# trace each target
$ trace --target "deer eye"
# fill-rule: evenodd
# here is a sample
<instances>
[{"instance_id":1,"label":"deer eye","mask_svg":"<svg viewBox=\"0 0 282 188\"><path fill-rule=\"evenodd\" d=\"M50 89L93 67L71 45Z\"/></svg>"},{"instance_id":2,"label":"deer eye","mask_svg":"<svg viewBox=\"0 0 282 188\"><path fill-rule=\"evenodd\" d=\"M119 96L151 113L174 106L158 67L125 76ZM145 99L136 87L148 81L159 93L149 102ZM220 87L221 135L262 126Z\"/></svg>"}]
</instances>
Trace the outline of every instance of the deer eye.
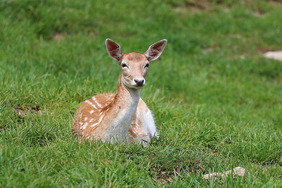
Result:
<instances>
[{"instance_id":1,"label":"deer eye","mask_svg":"<svg viewBox=\"0 0 282 188\"><path fill-rule=\"evenodd\" d=\"M144 67L144 68L148 69L149 67L149 63L146 63Z\"/></svg>"},{"instance_id":2,"label":"deer eye","mask_svg":"<svg viewBox=\"0 0 282 188\"><path fill-rule=\"evenodd\" d=\"M126 63L122 63L121 66L123 68L129 68L127 64Z\"/></svg>"}]
</instances>

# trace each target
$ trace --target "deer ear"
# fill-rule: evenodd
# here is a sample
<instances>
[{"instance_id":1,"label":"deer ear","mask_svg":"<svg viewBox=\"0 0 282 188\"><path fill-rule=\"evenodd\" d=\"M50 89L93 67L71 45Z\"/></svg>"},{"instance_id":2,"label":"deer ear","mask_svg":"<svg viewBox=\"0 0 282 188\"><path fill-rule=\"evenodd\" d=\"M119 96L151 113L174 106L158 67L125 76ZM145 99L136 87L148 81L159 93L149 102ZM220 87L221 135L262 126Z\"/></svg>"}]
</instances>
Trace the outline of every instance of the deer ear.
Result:
<instances>
[{"instance_id":1,"label":"deer ear","mask_svg":"<svg viewBox=\"0 0 282 188\"><path fill-rule=\"evenodd\" d=\"M157 59L162 53L166 45L167 41L168 40L164 39L162 40L161 40L151 45L145 53L144 53L148 60L149 61L153 61Z\"/></svg>"},{"instance_id":2,"label":"deer ear","mask_svg":"<svg viewBox=\"0 0 282 188\"><path fill-rule=\"evenodd\" d=\"M110 39L106 39L106 46L108 54L115 60L119 62L121 61L122 57L122 53L121 48L117 43Z\"/></svg>"}]
</instances>

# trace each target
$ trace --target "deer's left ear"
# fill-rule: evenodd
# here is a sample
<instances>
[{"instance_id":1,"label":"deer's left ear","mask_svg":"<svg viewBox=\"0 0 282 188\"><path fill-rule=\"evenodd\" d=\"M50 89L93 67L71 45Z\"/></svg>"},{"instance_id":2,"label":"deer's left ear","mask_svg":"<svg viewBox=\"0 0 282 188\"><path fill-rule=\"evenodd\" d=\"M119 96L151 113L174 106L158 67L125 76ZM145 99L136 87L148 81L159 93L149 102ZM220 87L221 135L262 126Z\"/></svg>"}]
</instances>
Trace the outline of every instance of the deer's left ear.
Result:
<instances>
[{"instance_id":1,"label":"deer's left ear","mask_svg":"<svg viewBox=\"0 0 282 188\"><path fill-rule=\"evenodd\" d=\"M149 61L153 61L157 59L162 53L166 45L167 41L168 40L164 39L162 40L161 40L151 45L145 53L144 53L148 60Z\"/></svg>"}]
</instances>

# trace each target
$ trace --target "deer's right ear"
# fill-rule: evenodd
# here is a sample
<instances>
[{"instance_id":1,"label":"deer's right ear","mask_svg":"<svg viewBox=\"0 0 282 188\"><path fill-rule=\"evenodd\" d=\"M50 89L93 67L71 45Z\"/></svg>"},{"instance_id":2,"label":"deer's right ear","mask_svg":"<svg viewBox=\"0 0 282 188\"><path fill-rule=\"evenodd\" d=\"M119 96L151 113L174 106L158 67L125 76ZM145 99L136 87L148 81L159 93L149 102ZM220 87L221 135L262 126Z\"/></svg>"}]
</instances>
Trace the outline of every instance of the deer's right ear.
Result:
<instances>
[{"instance_id":1,"label":"deer's right ear","mask_svg":"<svg viewBox=\"0 0 282 188\"><path fill-rule=\"evenodd\" d=\"M106 46L108 54L115 60L119 62L121 61L122 57L122 53L121 48L117 43L110 39L106 39Z\"/></svg>"}]
</instances>

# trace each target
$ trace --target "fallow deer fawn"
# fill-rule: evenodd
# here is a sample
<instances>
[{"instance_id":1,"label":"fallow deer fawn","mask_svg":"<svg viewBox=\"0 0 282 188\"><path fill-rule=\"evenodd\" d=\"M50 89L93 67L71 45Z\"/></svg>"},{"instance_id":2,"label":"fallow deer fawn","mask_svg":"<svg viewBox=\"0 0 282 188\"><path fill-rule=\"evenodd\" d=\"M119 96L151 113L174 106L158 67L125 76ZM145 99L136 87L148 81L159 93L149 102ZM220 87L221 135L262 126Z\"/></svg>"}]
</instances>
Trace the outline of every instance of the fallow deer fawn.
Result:
<instances>
[{"instance_id":1,"label":"fallow deer fawn","mask_svg":"<svg viewBox=\"0 0 282 188\"><path fill-rule=\"evenodd\" d=\"M100 94L88 99L82 103L75 116L73 126L73 131L80 141L85 140L99 140L113 142L121 142L126 140L130 142L134 141L140 143L145 139L145 142L149 142L153 136L157 136L158 135L154 120L151 112L144 102L140 97L140 90L145 84L145 79L150 61L155 61L162 53L168 41L164 39L151 45L147 51L143 54L133 52L131 53L122 53L120 46L111 39L106 39L106 47L109 54L112 58L116 60L121 67L117 92L116 94Z\"/></svg>"}]
</instances>

